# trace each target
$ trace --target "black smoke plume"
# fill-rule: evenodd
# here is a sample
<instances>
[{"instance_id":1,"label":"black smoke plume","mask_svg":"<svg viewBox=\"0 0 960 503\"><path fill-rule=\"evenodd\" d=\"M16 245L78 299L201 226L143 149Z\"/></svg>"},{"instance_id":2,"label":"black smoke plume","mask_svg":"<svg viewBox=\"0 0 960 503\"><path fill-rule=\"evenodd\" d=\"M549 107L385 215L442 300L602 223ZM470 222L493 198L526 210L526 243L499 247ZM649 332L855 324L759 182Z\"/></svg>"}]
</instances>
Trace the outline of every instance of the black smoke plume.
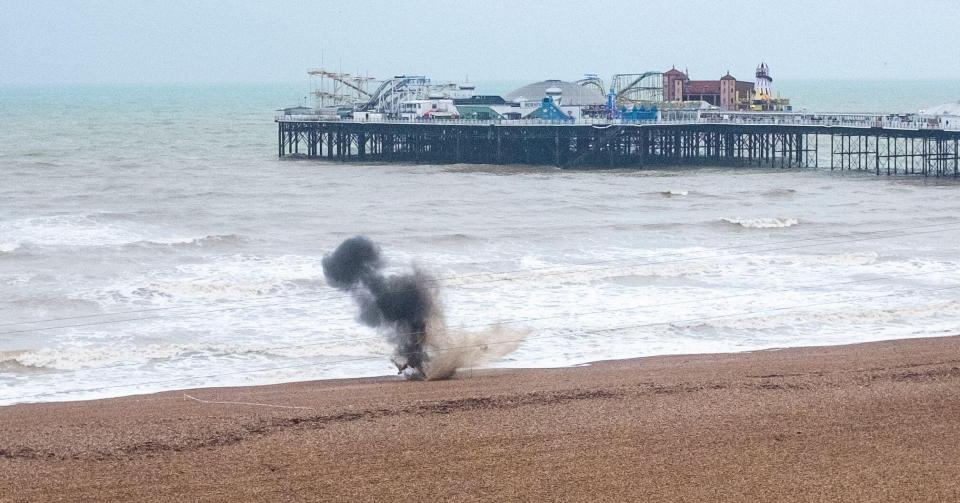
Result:
<instances>
[{"instance_id":1,"label":"black smoke plume","mask_svg":"<svg viewBox=\"0 0 960 503\"><path fill-rule=\"evenodd\" d=\"M386 276L383 272L384 263L378 246L365 236L357 236L346 240L321 260L326 281L334 287L352 294L359 307L359 321L369 326L380 329L395 349L392 360L401 373L409 368L420 378L428 377L428 345L432 337L443 330L443 320L434 279L416 267L411 273Z\"/></svg>"}]
</instances>

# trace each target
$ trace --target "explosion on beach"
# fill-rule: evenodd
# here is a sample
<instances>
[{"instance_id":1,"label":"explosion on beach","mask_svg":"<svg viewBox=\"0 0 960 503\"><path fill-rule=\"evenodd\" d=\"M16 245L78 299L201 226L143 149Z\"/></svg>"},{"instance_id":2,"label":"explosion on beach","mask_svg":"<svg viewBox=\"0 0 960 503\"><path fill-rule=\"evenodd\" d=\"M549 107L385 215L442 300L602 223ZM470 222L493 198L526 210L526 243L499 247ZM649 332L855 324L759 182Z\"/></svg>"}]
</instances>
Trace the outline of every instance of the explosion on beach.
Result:
<instances>
[{"instance_id":1,"label":"explosion on beach","mask_svg":"<svg viewBox=\"0 0 960 503\"><path fill-rule=\"evenodd\" d=\"M525 332L509 332L497 325L486 331L470 332L449 330L445 324L437 280L420 267L412 266L411 272L387 276L383 273L384 263L378 246L365 236L356 236L341 243L334 251L323 258L322 265L327 283L334 288L350 292L359 309L358 321L379 330L395 349L391 359L401 374L413 379L443 379L451 377L458 369L472 366L504 356L516 349Z\"/></svg>"}]
</instances>

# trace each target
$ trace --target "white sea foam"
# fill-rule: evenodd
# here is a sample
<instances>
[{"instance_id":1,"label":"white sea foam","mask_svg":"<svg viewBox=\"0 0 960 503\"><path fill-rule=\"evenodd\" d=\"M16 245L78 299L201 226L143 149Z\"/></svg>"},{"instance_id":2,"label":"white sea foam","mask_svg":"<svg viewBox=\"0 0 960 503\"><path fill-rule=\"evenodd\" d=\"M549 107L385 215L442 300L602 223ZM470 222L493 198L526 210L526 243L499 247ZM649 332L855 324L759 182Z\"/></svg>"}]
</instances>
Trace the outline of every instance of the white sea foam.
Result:
<instances>
[{"instance_id":1,"label":"white sea foam","mask_svg":"<svg viewBox=\"0 0 960 503\"><path fill-rule=\"evenodd\" d=\"M8 249L28 244L43 246L88 246L117 245L140 240L142 236L131 229L125 228L112 223L101 223L84 216L73 216L65 215L0 222L0 235L4 236L4 247Z\"/></svg>"},{"instance_id":2,"label":"white sea foam","mask_svg":"<svg viewBox=\"0 0 960 503\"><path fill-rule=\"evenodd\" d=\"M213 256L208 262L197 264L184 264L168 269L150 271L144 276L124 277L107 286L85 294L83 298L93 299L109 307L119 304L140 304L147 302L158 304L183 304L190 305L195 303L237 300L253 300L265 296L289 295L306 290L313 291L324 286L318 281L323 275L318 257L284 255L275 257L266 257L243 255ZM305 289L303 284L312 285Z\"/></svg>"},{"instance_id":3,"label":"white sea foam","mask_svg":"<svg viewBox=\"0 0 960 503\"><path fill-rule=\"evenodd\" d=\"M136 223L97 219L87 215L57 215L53 216L20 219L0 222L0 251L7 252L14 251L26 245L45 247L82 247L119 246L137 243L152 242L159 244L172 244L197 242L195 237L180 237L158 229L150 229Z\"/></svg>"},{"instance_id":4,"label":"white sea foam","mask_svg":"<svg viewBox=\"0 0 960 503\"><path fill-rule=\"evenodd\" d=\"M134 368L152 364L183 364L189 361L200 362L213 368L222 364L225 359L261 358L266 362L275 357L292 359L305 358L332 359L347 357L355 357L359 354L389 354L385 342L370 334L358 337L358 331L321 341L311 340L296 344L291 341L249 340L235 338L233 342L183 342L142 344L135 341L115 341L111 344L84 343L34 349L0 352L0 373L7 365L49 371L77 371L87 369ZM350 341L349 345L339 341L341 337Z\"/></svg>"},{"instance_id":5,"label":"white sea foam","mask_svg":"<svg viewBox=\"0 0 960 503\"><path fill-rule=\"evenodd\" d=\"M844 296L833 297L821 296L829 302L836 299L838 303L832 305L816 306L750 316L719 318L703 321L676 324L675 327L688 327L696 325L718 329L725 329L740 333L779 330L788 330L792 331L804 326L822 330L826 327L842 327L847 330L853 327L888 327L902 323L914 323L929 317L952 316L960 316L960 301L950 300L937 300L923 306L918 306L913 302L903 305L903 299L880 298L873 301L878 307L866 306L858 302L844 303ZM801 301L795 304L802 306L805 304ZM905 292L904 297L909 296L909 292Z\"/></svg>"},{"instance_id":6,"label":"white sea foam","mask_svg":"<svg viewBox=\"0 0 960 503\"><path fill-rule=\"evenodd\" d=\"M757 228L761 229L770 228L783 228L790 227L800 224L799 220L795 218L729 218L723 217L720 221L746 228Z\"/></svg>"}]
</instances>

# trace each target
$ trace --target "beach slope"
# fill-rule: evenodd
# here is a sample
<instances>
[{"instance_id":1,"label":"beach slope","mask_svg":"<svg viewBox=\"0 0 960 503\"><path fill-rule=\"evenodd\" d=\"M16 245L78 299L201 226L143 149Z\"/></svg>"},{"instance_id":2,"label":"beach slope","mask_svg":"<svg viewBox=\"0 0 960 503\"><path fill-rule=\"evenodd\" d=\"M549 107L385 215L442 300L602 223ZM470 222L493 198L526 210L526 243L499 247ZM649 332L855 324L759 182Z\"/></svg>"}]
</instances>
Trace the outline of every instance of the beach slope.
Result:
<instances>
[{"instance_id":1,"label":"beach slope","mask_svg":"<svg viewBox=\"0 0 960 503\"><path fill-rule=\"evenodd\" d=\"M960 501L960 336L851 345L726 354L671 356L604 362L577 368L475 371L444 382L410 382L395 378L326 381L243 388L200 389L94 401L0 407L0 501L737 501Z\"/></svg>"}]
</instances>

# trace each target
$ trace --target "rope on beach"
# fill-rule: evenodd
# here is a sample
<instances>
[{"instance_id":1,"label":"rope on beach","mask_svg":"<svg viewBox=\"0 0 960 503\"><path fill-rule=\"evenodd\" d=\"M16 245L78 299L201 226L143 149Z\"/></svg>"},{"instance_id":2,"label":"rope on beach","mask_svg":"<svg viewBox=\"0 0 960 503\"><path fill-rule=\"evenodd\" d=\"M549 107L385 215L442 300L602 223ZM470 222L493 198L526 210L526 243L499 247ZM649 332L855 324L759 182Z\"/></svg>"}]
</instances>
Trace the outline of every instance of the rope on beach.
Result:
<instances>
[{"instance_id":1,"label":"rope on beach","mask_svg":"<svg viewBox=\"0 0 960 503\"><path fill-rule=\"evenodd\" d=\"M276 408L308 410L316 410L312 407L279 405L250 402L222 401L212 401L200 399L187 394L183 394L184 398L187 399L206 404L242 405L249 406L258 406Z\"/></svg>"}]
</instances>

